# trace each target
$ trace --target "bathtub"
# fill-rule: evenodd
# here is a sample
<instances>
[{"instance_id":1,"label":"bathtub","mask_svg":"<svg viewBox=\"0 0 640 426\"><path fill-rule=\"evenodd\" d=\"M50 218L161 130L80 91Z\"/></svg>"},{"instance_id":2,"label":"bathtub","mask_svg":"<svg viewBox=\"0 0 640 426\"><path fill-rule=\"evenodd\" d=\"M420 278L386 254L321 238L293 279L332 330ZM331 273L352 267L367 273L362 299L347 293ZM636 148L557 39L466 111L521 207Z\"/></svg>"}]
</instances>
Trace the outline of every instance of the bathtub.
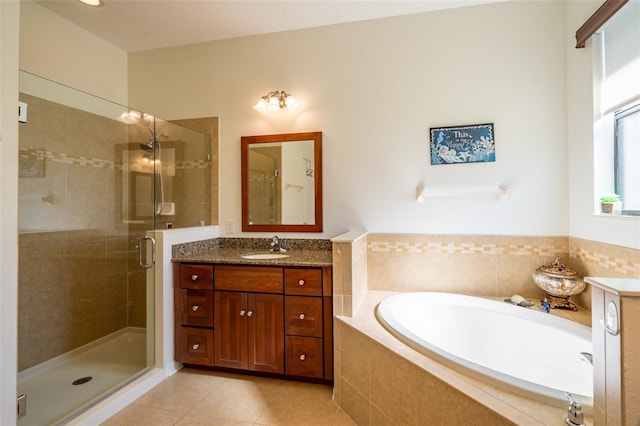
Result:
<instances>
[{"instance_id":1,"label":"bathtub","mask_svg":"<svg viewBox=\"0 0 640 426\"><path fill-rule=\"evenodd\" d=\"M534 308L525 308L498 301L469 296L445 293L419 292L396 294L386 298L377 306L376 315L380 323L399 340L425 355L446 365L508 391L554 405L567 406L568 401L564 392L570 392L583 406L585 412L591 412L593 400L593 374L591 365L580 352L592 353L591 328L551 315Z\"/></svg>"}]
</instances>

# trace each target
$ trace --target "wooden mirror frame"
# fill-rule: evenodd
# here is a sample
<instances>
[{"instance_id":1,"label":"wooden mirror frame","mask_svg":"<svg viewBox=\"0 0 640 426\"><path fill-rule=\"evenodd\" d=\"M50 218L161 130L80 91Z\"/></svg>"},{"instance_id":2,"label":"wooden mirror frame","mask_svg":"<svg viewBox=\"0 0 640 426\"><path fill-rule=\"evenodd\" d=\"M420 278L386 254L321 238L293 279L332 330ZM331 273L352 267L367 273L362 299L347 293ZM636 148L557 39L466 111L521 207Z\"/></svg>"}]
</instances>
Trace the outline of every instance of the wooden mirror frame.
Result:
<instances>
[{"instance_id":1,"label":"wooden mirror frame","mask_svg":"<svg viewBox=\"0 0 640 426\"><path fill-rule=\"evenodd\" d=\"M245 136L241 137L241 178L242 200L242 232L322 232L323 228L322 187L322 132L306 132L302 133L278 134L254 136ZM285 142L307 141L314 140L314 201L315 219L314 224L252 224L249 220L249 144Z\"/></svg>"}]
</instances>

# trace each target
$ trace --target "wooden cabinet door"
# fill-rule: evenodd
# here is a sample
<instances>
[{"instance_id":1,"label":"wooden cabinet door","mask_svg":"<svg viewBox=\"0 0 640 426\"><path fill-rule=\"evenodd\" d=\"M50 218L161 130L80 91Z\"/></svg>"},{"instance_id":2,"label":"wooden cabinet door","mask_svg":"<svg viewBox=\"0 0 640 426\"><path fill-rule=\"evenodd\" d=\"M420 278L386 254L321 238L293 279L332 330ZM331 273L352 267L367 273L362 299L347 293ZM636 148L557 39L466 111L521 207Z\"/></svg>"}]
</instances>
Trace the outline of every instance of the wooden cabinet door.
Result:
<instances>
[{"instance_id":1,"label":"wooden cabinet door","mask_svg":"<svg viewBox=\"0 0 640 426\"><path fill-rule=\"evenodd\" d=\"M214 335L216 340L215 349L215 358L214 363L216 366L240 369L248 369L247 334L247 294L238 292L214 291Z\"/></svg>"},{"instance_id":2,"label":"wooden cabinet door","mask_svg":"<svg viewBox=\"0 0 640 426\"><path fill-rule=\"evenodd\" d=\"M274 373L284 373L284 346L283 295L277 294L249 293L247 317L248 323L248 340L249 370Z\"/></svg>"}]
</instances>

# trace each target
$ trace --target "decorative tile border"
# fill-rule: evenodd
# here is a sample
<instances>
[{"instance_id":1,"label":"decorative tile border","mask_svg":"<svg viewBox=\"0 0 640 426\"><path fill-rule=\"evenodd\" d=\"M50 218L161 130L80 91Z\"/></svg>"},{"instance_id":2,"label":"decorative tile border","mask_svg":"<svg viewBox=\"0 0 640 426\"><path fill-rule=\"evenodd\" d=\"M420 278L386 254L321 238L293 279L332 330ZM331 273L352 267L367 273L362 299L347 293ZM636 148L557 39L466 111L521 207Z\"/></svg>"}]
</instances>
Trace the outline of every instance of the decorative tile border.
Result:
<instances>
[{"instance_id":1,"label":"decorative tile border","mask_svg":"<svg viewBox=\"0 0 640 426\"><path fill-rule=\"evenodd\" d=\"M576 249L572 249L570 256L573 259L577 259L596 266L616 271L626 276L633 277L640 276L640 262L636 262L629 259L626 259L615 257L600 253L596 253L590 250L583 248L578 248Z\"/></svg>"},{"instance_id":2,"label":"decorative tile border","mask_svg":"<svg viewBox=\"0 0 640 426\"><path fill-rule=\"evenodd\" d=\"M63 153L55 153L47 150L31 149L19 149L19 155L21 158L25 158L41 160L48 160L54 162L65 164L73 164L93 167L114 169L114 163L115 162L96 158L88 158L83 156L73 157Z\"/></svg>"},{"instance_id":3,"label":"decorative tile border","mask_svg":"<svg viewBox=\"0 0 640 426\"><path fill-rule=\"evenodd\" d=\"M90 167L103 168L122 170L128 170L129 164L116 164L112 161L96 158L89 158L82 156L73 157L63 153L57 153L50 151L38 149L19 149L19 156L26 159L47 160L57 163L86 166ZM186 160L175 162L176 169L203 169L211 167L211 161L207 160Z\"/></svg>"},{"instance_id":4,"label":"decorative tile border","mask_svg":"<svg viewBox=\"0 0 640 426\"><path fill-rule=\"evenodd\" d=\"M616 256L608 254L613 246L607 244L565 237L531 237L532 239L547 240L541 244L521 243L486 243L470 241L465 243L465 236L453 235L423 236L424 242L416 241L406 242L407 237L414 239L422 237L408 234L399 234L395 236L384 235L376 237L387 241L368 241L367 250L372 253L413 253L436 254L466 254L489 255L538 256L552 257L557 256L568 256L574 260L581 260L592 266L615 271L625 276L634 277L640 276L640 256L638 250L627 248L620 248L622 252L618 251ZM444 240L454 238L456 242L428 242L429 237ZM549 239L555 240L556 244L549 244ZM469 240L478 239L478 237L468 236ZM562 244L558 239L566 240L566 245ZM521 237L506 237L513 240Z\"/></svg>"},{"instance_id":5,"label":"decorative tile border","mask_svg":"<svg viewBox=\"0 0 640 426\"><path fill-rule=\"evenodd\" d=\"M182 161L176 161L176 169L205 169L211 167L211 160L184 160Z\"/></svg>"},{"instance_id":6,"label":"decorative tile border","mask_svg":"<svg viewBox=\"0 0 640 426\"><path fill-rule=\"evenodd\" d=\"M400 242L368 242L368 250L374 252L416 253L465 254L498 255L549 256L555 256L566 255L567 248L544 244L537 246L526 244L501 244L497 243L493 244L479 243L418 243L414 242L410 243Z\"/></svg>"}]
</instances>

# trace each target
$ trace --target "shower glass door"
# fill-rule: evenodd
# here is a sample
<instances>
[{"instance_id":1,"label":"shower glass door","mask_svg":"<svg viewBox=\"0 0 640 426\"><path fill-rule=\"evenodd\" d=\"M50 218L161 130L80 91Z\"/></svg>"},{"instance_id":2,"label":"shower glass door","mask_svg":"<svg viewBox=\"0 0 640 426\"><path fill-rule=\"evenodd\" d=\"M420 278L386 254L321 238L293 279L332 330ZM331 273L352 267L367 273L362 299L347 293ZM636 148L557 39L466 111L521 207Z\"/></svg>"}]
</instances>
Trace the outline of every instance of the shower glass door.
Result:
<instances>
[{"instance_id":1,"label":"shower glass door","mask_svg":"<svg viewBox=\"0 0 640 426\"><path fill-rule=\"evenodd\" d=\"M26 121L19 124L19 266L18 395L26 394L27 414L19 420L19 425L56 424L76 415L128 383L154 366L154 302L153 233L159 216L166 222L176 214L176 202L169 199L166 186L175 184L168 175L169 154L178 155L176 147L168 143L162 155L158 145L155 118L21 71L20 78L20 109L26 109ZM162 169L163 195L158 189ZM166 159L165 170L160 163Z\"/></svg>"}]
</instances>

